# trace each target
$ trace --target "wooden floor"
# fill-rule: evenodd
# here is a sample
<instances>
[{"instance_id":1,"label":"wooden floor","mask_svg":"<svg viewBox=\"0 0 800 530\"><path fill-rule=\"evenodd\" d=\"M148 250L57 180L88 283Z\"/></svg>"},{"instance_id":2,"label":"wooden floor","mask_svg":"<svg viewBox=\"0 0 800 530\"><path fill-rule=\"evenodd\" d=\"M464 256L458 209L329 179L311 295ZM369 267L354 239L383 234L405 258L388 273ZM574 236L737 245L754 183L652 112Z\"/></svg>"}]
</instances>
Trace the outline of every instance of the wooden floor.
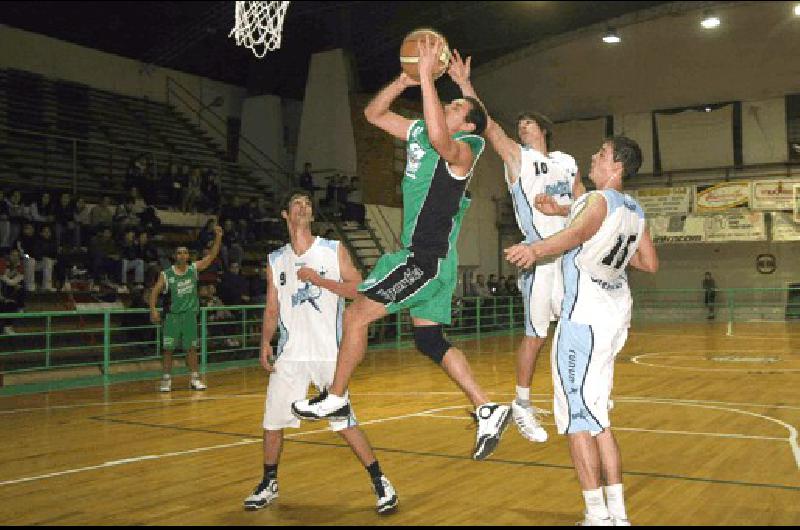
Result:
<instances>
[{"instance_id":1,"label":"wooden floor","mask_svg":"<svg viewBox=\"0 0 800 530\"><path fill-rule=\"evenodd\" d=\"M372 351L351 386L354 408L400 496L400 510L388 519L373 515L374 500L365 471L324 423L306 424L289 436L280 467L281 496L275 505L258 512L243 512L241 503L261 478L261 425L266 376L257 368L211 373L208 392L201 394L180 389L165 397L156 392L156 381L0 399L0 520L4 524L121 525L427 524L570 525L582 517L583 502L564 438L555 435L551 416L545 416L551 440L537 445L524 441L511 425L494 456L484 463L469 460L474 434L465 399L436 367L412 351ZM722 325L700 324L635 327L617 365L612 422L622 449L629 516L636 525L800 525L800 451L796 434L800 421L800 325L768 324L737 325L731 338ZM508 336L461 342L481 383L499 401L510 401L514 389L514 353L519 337ZM536 405L552 411L549 354L540 359L534 385Z\"/></svg>"}]
</instances>

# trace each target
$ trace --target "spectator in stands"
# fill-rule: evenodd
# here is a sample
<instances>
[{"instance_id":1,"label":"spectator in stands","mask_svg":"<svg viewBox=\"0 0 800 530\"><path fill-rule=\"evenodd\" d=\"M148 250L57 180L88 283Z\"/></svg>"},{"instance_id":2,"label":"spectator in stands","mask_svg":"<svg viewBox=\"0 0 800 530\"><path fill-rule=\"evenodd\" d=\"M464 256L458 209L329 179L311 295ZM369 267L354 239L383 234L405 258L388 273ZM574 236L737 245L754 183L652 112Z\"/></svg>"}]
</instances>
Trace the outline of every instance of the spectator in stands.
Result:
<instances>
[{"instance_id":1,"label":"spectator in stands","mask_svg":"<svg viewBox=\"0 0 800 530\"><path fill-rule=\"evenodd\" d=\"M127 285L128 272L132 269L134 270L134 281L137 286L143 285L144 281L144 257L140 252L135 231L131 227L125 230L120 246L121 268L121 285Z\"/></svg>"},{"instance_id":2,"label":"spectator in stands","mask_svg":"<svg viewBox=\"0 0 800 530\"><path fill-rule=\"evenodd\" d=\"M148 281L154 270L156 275L160 270L165 269L170 265L168 260L161 261L157 249L149 240L149 235L147 231L143 231L138 234L137 241L137 255L143 260L145 267L145 275L148 280L146 283L151 286L155 282Z\"/></svg>"},{"instance_id":3,"label":"spectator in stands","mask_svg":"<svg viewBox=\"0 0 800 530\"><path fill-rule=\"evenodd\" d=\"M715 318L716 283L710 272L706 272L702 283L702 287L704 291L704 303L708 311L707 319L711 320Z\"/></svg>"},{"instance_id":4,"label":"spectator in stands","mask_svg":"<svg viewBox=\"0 0 800 530\"><path fill-rule=\"evenodd\" d=\"M226 306L232 306L243 305L250 302L250 292L248 280L239 273L241 268L240 263L232 262L227 272L223 274L220 284L219 294L221 299Z\"/></svg>"},{"instance_id":5,"label":"spectator in stands","mask_svg":"<svg viewBox=\"0 0 800 530\"><path fill-rule=\"evenodd\" d=\"M334 213L338 185L339 175L332 175L327 177L327 181L325 198L319 201L320 208L323 208L330 213Z\"/></svg>"},{"instance_id":6,"label":"spectator in stands","mask_svg":"<svg viewBox=\"0 0 800 530\"><path fill-rule=\"evenodd\" d=\"M108 282L110 277L115 277L120 269L120 252L118 247L112 236L112 232L110 227L104 227L99 233L92 238L89 251L91 262L91 272L93 277L97 280Z\"/></svg>"},{"instance_id":7,"label":"spectator in stands","mask_svg":"<svg viewBox=\"0 0 800 530\"><path fill-rule=\"evenodd\" d=\"M488 298L491 294L488 287L485 282L485 277L481 274L477 274L476 282L473 287L473 291L470 295L482 298Z\"/></svg>"},{"instance_id":8,"label":"spectator in stands","mask_svg":"<svg viewBox=\"0 0 800 530\"><path fill-rule=\"evenodd\" d=\"M102 197L101 203L94 206L91 211L90 216L90 227L93 232L96 233L107 227L112 227L114 215L113 205L110 196L106 195Z\"/></svg>"},{"instance_id":9,"label":"spectator in stands","mask_svg":"<svg viewBox=\"0 0 800 530\"><path fill-rule=\"evenodd\" d=\"M23 286L24 278L24 269L21 258L20 253L18 249L11 249L7 258L0 259L0 312L7 313L18 312L24 310L25 290ZM10 321L0 322L4 334L9 335L14 334L14 330Z\"/></svg>"},{"instance_id":10,"label":"spectator in stands","mask_svg":"<svg viewBox=\"0 0 800 530\"><path fill-rule=\"evenodd\" d=\"M22 202L22 195L18 190L14 190L6 201L10 226L9 234L8 238L9 246L13 247L20 236L22 226L27 217L27 209Z\"/></svg>"},{"instance_id":11,"label":"spectator in stands","mask_svg":"<svg viewBox=\"0 0 800 530\"><path fill-rule=\"evenodd\" d=\"M147 206L146 202L139 192L139 188L135 186L131 186L129 190L126 201L133 205L133 211L137 216L142 214Z\"/></svg>"},{"instance_id":12,"label":"spectator in stands","mask_svg":"<svg viewBox=\"0 0 800 530\"><path fill-rule=\"evenodd\" d=\"M116 209L113 219L114 223L114 228L119 234L120 232L124 235L127 230L134 229L140 225L140 218L135 211L135 199L129 195L125 199Z\"/></svg>"},{"instance_id":13,"label":"spectator in stands","mask_svg":"<svg viewBox=\"0 0 800 530\"><path fill-rule=\"evenodd\" d=\"M90 207L82 197L77 197L75 204L75 212L74 217L76 225L76 246L83 248L85 242L84 238L88 239L92 236L91 229L91 212L94 207Z\"/></svg>"},{"instance_id":14,"label":"spectator in stands","mask_svg":"<svg viewBox=\"0 0 800 530\"><path fill-rule=\"evenodd\" d=\"M268 263L264 262L259 264L258 271L258 275L251 280L250 285L250 300L252 304L266 304L267 274L267 267Z\"/></svg>"},{"instance_id":15,"label":"spectator in stands","mask_svg":"<svg viewBox=\"0 0 800 530\"><path fill-rule=\"evenodd\" d=\"M10 234L10 229L11 227L9 215L9 209L8 204L5 198L5 194L4 190L0 189L0 252L5 252L11 247Z\"/></svg>"},{"instance_id":16,"label":"spectator in stands","mask_svg":"<svg viewBox=\"0 0 800 530\"><path fill-rule=\"evenodd\" d=\"M517 283L516 276L512 274L513 275L509 275L506 281L506 291L509 296L518 296L520 293Z\"/></svg>"},{"instance_id":17,"label":"spectator in stands","mask_svg":"<svg viewBox=\"0 0 800 530\"><path fill-rule=\"evenodd\" d=\"M347 176L341 175L338 179L336 190L336 195L335 212L337 216L342 217L344 213L344 210L348 201L348 196L350 189Z\"/></svg>"},{"instance_id":18,"label":"spectator in stands","mask_svg":"<svg viewBox=\"0 0 800 530\"><path fill-rule=\"evenodd\" d=\"M198 236L198 243L197 247L201 249L208 247L210 243L212 243L215 237L215 233L214 228L218 222L212 217L207 220L207 221L203 228L199 231Z\"/></svg>"},{"instance_id":19,"label":"spectator in stands","mask_svg":"<svg viewBox=\"0 0 800 530\"><path fill-rule=\"evenodd\" d=\"M226 219L224 223L224 232L222 249L220 253L226 268L230 268L231 263L241 263L244 253L241 243L241 238L236 230L232 219Z\"/></svg>"},{"instance_id":20,"label":"spectator in stands","mask_svg":"<svg viewBox=\"0 0 800 530\"><path fill-rule=\"evenodd\" d=\"M35 272L42 271L42 286L45 291L55 291L52 284L53 274L58 255L58 248L48 225L43 225L37 237L32 223L26 223L18 245L24 264L25 285L28 292L36 291Z\"/></svg>"},{"instance_id":21,"label":"spectator in stands","mask_svg":"<svg viewBox=\"0 0 800 530\"><path fill-rule=\"evenodd\" d=\"M213 169L209 169L205 173L202 186L202 193L204 201L203 207L205 211L213 214L218 215L221 207L221 191L220 178L217 172Z\"/></svg>"},{"instance_id":22,"label":"spectator in stands","mask_svg":"<svg viewBox=\"0 0 800 530\"><path fill-rule=\"evenodd\" d=\"M135 186L141 185L144 181L148 168L147 158L143 153L130 160L125 181L125 187L128 188Z\"/></svg>"},{"instance_id":23,"label":"spectator in stands","mask_svg":"<svg viewBox=\"0 0 800 530\"><path fill-rule=\"evenodd\" d=\"M299 187L307 190L312 198L314 195L315 189L312 172L312 164L308 162L304 163L304 169L299 178Z\"/></svg>"},{"instance_id":24,"label":"spectator in stands","mask_svg":"<svg viewBox=\"0 0 800 530\"><path fill-rule=\"evenodd\" d=\"M357 176L353 176L350 181L350 185L347 189L347 195L345 207L345 211L343 220L348 221L357 221L362 227L365 223L365 207L363 203L363 197L360 185L360 181Z\"/></svg>"},{"instance_id":25,"label":"spectator in stands","mask_svg":"<svg viewBox=\"0 0 800 530\"><path fill-rule=\"evenodd\" d=\"M487 284L487 287L491 296L496 296L498 291L499 283L498 283L496 274L490 274Z\"/></svg>"},{"instance_id":26,"label":"spectator in stands","mask_svg":"<svg viewBox=\"0 0 800 530\"><path fill-rule=\"evenodd\" d=\"M254 198L251 202L251 209L252 231L255 240L260 241L264 241L268 239L272 213L265 200L263 197L259 197L257 201Z\"/></svg>"},{"instance_id":27,"label":"spectator in stands","mask_svg":"<svg viewBox=\"0 0 800 530\"><path fill-rule=\"evenodd\" d=\"M191 170L186 186L183 190L181 204L181 210L185 213L192 211L196 211L197 207L197 203L201 201L202 197L201 189L202 183L201 173L199 168L196 167Z\"/></svg>"},{"instance_id":28,"label":"spectator in stands","mask_svg":"<svg viewBox=\"0 0 800 530\"><path fill-rule=\"evenodd\" d=\"M245 200L241 200L239 208L239 219L237 228L238 228L240 237L243 245L253 240L251 232L252 228L252 217L253 213L251 208L251 204Z\"/></svg>"},{"instance_id":29,"label":"spectator in stands","mask_svg":"<svg viewBox=\"0 0 800 530\"><path fill-rule=\"evenodd\" d=\"M151 234L160 234L162 223L157 214L156 209L152 206L147 206L144 211L140 216L140 228L145 231Z\"/></svg>"},{"instance_id":30,"label":"spectator in stands","mask_svg":"<svg viewBox=\"0 0 800 530\"><path fill-rule=\"evenodd\" d=\"M80 237L77 228L77 224L75 220L75 205L72 200L70 193L65 192L60 195L59 202L54 206L55 232L56 244L60 247L64 246L63 234L68 231L72 233L72 237L71 246L79 246Z\"/></svg>"},{"instance_id":31,"label":"spectator in stands","mask_svg":"<svg viewBox=\"0 0 800 530\"><path fill-rule=\"evenodd\" d=\"M38 200L32 201L29 207L29 218L39 227L46 224L50 224L54 222L54 206L49 192L44 192L40 195Z\"/></svg>"}]
</instances>

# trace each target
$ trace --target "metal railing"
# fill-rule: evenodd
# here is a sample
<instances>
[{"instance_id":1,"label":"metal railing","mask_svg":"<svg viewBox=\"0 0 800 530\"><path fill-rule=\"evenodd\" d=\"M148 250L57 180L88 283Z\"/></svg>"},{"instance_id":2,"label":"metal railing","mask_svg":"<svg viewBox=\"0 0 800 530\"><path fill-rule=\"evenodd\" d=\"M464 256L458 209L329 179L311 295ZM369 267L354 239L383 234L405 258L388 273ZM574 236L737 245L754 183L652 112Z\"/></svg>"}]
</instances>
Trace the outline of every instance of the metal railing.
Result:
<instances>
[{"instance_id":1,"label":"metal railing","mask_svg":"<svg viewBox=\"0 0 800 530\"><path fill-rule=\"evenodd\" d=\"M5 387L24 380L18 376L33 372L56 372L53 377L70 378L70 374L59 370L88 368L98 379L95 384L108 382L110 376L123 370L145 372L158 370L162 351L162 326L150 324L148 309L106 309L89 311L66 311L0 314L0 324L16 329L14 335L0 335L0 375L5 378ZM670 289L634 291L633 327L644 324L702 322L710 318L728 325L727 334L733 334L738 323L800 321L800 289L777 289L718 289L710 309L705 303L704 291L700 289ZM201 368L203 372L235 362L253 363L259 356L263 305L202 307L198 315ZM452 322L446 332L453 338L480 338L488 335L518 333L524 330L523 302L520 296L498 296L489 298L455 298L452 307ZM413 346L413 332L409 312L403 311L373 323L368 330L370 348Z\"/></svg>"}]
</instances>

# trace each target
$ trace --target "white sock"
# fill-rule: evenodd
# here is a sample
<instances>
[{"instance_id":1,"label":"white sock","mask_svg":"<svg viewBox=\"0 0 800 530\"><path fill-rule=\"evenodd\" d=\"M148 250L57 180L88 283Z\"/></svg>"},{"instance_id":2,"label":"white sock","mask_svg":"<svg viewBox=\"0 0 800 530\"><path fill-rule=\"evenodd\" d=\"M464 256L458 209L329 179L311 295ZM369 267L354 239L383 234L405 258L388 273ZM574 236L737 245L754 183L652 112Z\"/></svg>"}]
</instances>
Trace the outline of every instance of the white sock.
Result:
<instances>
[{"instance_id":1,"label":"white sock","mask_svg":"<svg viewBox=\"0 0 800 530\"><path fill-rule=\"evenodd\" d=\"M627 519L627 516L624 501L623 484L616 484L604 487L607 500L608 510L612 518L619 519Z\"/></svg>"},{"instance_id":2,"label":"white sock","mask_svg":"<svg viewBox=\"0 0 800 530\"><path fill-rule=\"evenodd\" d=\"M516 386L516 398L518 403L523 406L530 406L530 387L524 387Z\"/></svg>"},{"instance_id":3,"label":"white sock","mask_svg":"<svg viewBox=\"0 0 800 530\"><path fill-rule=\"evenodd\" d=\"M199 373L195 372L192 372L191 376L192 380L199 380L200 378L200 377Z\"/></svg>"},{"instance_id":4,"label":"white sock","mask_svg":"<svg viewBox=\"0 0 800 530\"><path fill-rule=\"evenodd\" d=\"M603 488L599 488L594 490L584 490L583 495L585 500L587 516L598 519L605 519L609 517L609 511L606 505L603 494Z\"/></svg>"},{"instance_id":5,"label":"white sock","mask_svg":"<svg viewBox=\"0 0 800 530\"><path fill-rule=\"evenodd\" d=\"M162 376L163 379L166 380L170 379L171 377L171 375L166 373L165 372Z\"/></svg>"}]
</instances>

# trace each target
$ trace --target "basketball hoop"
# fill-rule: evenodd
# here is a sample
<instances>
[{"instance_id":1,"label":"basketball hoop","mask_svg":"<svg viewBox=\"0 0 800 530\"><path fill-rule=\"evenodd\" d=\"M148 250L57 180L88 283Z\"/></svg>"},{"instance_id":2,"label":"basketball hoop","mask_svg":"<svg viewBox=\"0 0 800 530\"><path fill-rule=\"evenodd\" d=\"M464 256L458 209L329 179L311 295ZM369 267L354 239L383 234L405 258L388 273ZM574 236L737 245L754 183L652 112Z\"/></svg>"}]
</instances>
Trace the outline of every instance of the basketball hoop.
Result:
<instances>
[{"instance_id":1,"label":"basketball hoop","mask_svg":"<svg viewBox=\"0 0 800 530\"><path fill-rule=\"evenodd\" d=\"M263 58L267 52L280 48L283 22L290 1L237 1L235 9L235 26L231 31L228 37L235 37L237 46L244 46L251 49L256 57Z\"/></svg>"}]
</instances>

